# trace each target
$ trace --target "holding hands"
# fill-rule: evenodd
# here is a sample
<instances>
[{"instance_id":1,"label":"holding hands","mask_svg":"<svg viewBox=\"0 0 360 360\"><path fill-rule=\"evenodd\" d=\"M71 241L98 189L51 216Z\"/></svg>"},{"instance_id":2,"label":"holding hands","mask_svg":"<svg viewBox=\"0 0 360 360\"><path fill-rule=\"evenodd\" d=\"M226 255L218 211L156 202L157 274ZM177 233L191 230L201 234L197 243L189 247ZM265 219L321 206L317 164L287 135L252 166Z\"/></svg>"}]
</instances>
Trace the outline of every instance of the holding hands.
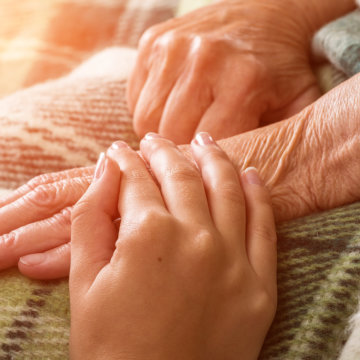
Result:
<instances>
[{"instance_id":1,"label":"holding hands","mask_svg":"<svg viewBox=\"0 0 360 360\"><path fill-rule=\"evenodd\" d=\"M99 161L92 184L73 210L71 235L72 239L70 286L72 318L71 331L71 353L74 359L83 358L84 352L90 358L125 359L236 359L256 359L274 314L276 306L276 234L269 194L260 180L255 169L248 169L239 177L226 155L207 134L201 133L191 144L196 165L186 159L173 143L154 134L149 134L141 143L141 153L148 167L139 155L122 142L115 143ZM113 221L120 215L121 221L119 230Z\"/></svg>"}]
</instances>

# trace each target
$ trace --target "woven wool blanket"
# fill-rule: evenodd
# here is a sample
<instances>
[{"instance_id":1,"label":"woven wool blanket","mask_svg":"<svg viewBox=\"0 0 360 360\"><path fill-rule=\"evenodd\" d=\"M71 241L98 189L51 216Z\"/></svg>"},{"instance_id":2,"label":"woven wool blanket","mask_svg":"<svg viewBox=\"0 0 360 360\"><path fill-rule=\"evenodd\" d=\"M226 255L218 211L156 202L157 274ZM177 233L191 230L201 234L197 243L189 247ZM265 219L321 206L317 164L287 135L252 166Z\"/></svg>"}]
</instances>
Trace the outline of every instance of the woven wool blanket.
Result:
<instances>
[{"instance_id":1,"label":"woven wool blanket","mask_svg":"<svg viewBox=\"0 0 360 360\"><path fill-rule=\"evenodd\" d=\"M136 55L135 46L141 33L149 26L172 17L179 5L177 1L150 0L53 0L45 3L33 0L23 0L19 5L10 0L3 0L0 5L3 20L0 24L0 104L0 188L6 192L38 174L94 164L100 152L107 148L113 141L122 139L137 147L138 141L132 130L131 120L125 101L126 80ZM275 320L265 342L260 359L356 359L357 331L348 329L350 319L357 311L360 282L360 203L279 225L279 263L278 267L279 293L279 305ZM21 359L66 359L68 355L69 316L68 280L42 282L25 279L15 269L0 273L0 360ZM319 71L325 90L351 75L338 66L343 53L336 51L336 44L322 41L337 26L334 22L316 38L316 56L332 60L332 65L323 65ZM342 22L343 40L348 39ZM351 323L359 323L355 314Z\"/></svg>"}]
</instances>

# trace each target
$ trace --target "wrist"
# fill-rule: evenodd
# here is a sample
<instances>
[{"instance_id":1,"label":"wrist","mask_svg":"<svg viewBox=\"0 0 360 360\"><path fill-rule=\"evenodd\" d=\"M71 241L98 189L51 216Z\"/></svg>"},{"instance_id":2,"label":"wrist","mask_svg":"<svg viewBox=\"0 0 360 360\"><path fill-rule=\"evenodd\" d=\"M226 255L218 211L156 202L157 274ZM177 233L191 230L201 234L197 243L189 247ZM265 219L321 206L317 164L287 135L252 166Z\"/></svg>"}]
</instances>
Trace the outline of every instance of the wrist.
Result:
<instances>
[{"instance_id":1,"label":"wrist","mask_svg":"<svg viewBox=\"0 0 360 360\"><path fill-rule=\"evenodd\" d=\"M304 143L300 163L304 164L308 162L307 171L311 178L309 185L313 195L313 201L319 210L330 209L356 201L360 199L360 189L358 182L360 175L360 163L357 158L360 151L359 133L360 125L360 105L356 97L360 89L360 76L356 76L342 84L312 105L307 121L307 129L304 138L308 140Z\"/></svg>"},{"instance_id":2,"label":"wrist","mask_svg":"<svg viewBox=\"0 0 360 360\"><path fill-rule=\"evenodd\" d=\"M229 138L218 141L219 146L224 150L238 171L240 173L249 167L255 167L258 169L260 176L265 183L271 195L275 217L277 222L295 218L305 215L315 210L303 202L303 198L297 194L301 186L306 185L297 164L299 159L301 159L301 150L302 146L301 141L303 132L307 121L305 117L299 118L290 121L286 120ZM180 147L181 150L188 159L192 160L191 150L189 146L185 145ZM297 189L296 194L292 189Z\"/></svg>"},{"instance_id":3,"label":"wrist","mask_svg":"<svg viewBox=\"0 0 360 360\"><path fill-rule=\"evenodd\" d=\"M276 221L278 222L299 217L312 212L315 210L310 203L304 203L302 193L304 184L306 189L306 182L302 173L302 169L299 169L298 163L301 158L303 143L302 145L304 129L307 122L305 117L299 117L292 120L287 120L275 123L271 125L227 139L219 141L219 145L223 148L228 155L230 159L237 168L239 173L252 166L257 168L261 177L269 190L271 195Z\"/></svg>"},{"instance_id":4,"label":"wrist","mask_svg":"<svg viewBox=\"0 0 360 360\"><path fill-rule=\"evenodd\" d=\"M318 211L331 209L360 199L360 188L357 181L360 176L360 163L357 158L360 151L359 135L360 123L360 105L357 100L357 95L360 90L360 74L331 92L290 119L224 140L219 141L219 145L224 149L232 161L240 171L250 166L257 167L271 194L276 220L281 221L300 217Z\"/></svg>"}]
</instances>

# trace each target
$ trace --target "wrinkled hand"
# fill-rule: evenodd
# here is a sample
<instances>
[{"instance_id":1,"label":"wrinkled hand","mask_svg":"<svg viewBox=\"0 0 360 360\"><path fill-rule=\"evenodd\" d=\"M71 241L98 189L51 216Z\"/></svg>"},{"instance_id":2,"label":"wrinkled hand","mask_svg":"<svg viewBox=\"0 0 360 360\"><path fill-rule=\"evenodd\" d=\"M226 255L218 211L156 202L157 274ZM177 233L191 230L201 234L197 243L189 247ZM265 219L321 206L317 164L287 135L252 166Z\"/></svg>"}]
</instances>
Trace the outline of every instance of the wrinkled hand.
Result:
<instances>
[{"instance_id":1,"label":"wrinkled hand","mask_svg":"<svg viewBox=\"0 0 360 360\"><path fill-rule=\"evenodd\" d=\"M234 1L224 1L205 7L182 17L173 19L148 29L140 40L137 60L128 84L128 102L130 110L134 115L134 129L140 137L153 130L178 143L188 143L197 131L209 131L217 139L235 135L258 127L260 121L272 122L286 118L296 113L315 100L320 94L316 81L309 64L309 48L311 32L306 12L291 0L271 2L267 0L238 0Z\"/></svg>"},{"instance_id":2,"label":"wrinkled hand","mask_svg":"<svg viewBox=\"0 0 360 360\"><path fill-rule=\"evenodd\" d=\"M82 196L91 182L94 167L76 169L55 173L41 175L31 180L11 194L8 198L0 200L0 248L0 270L19 264L19 270L25 275L34 278L49 279L68 276L70 265L70 239L71 209ZM34 254L30 257L25 258L19 262L20 258L29 254Z\"/></svg>"},{"instance_id":3,"label":"wrinkled hand","mask_svg":"<svg viewBox=\"0 0 360 360\"><path fill-rule=\"evenodd\" d=\"M72 211L72 244L70 284L71 323L70 352L72 359L86 359L189 360L256 359L273 318L276 306L276 232L269 194L259 179L255 168L242 174L241 179L226 155L205 133L191 145L199 170L168 140L148 135L140 144L142 155L149 165L156 182L140 157L124 143L118 142L108 152L109 160L100 157L94 182ZM119 213L122 218L119 231L113 223Z\"/></svg>"}]
</instances>

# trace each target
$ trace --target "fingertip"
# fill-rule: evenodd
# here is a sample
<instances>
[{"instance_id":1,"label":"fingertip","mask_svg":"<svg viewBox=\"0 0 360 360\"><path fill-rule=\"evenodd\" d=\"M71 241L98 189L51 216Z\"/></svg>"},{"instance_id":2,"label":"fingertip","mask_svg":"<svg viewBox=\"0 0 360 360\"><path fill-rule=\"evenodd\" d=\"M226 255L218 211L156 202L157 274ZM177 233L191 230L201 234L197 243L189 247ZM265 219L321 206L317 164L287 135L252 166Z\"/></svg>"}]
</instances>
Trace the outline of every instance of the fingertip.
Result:
<instances>
[{"instance_id":1,"label":"fingertip","mask_svg":"<svg viewBox=\"0 0 360 360\"><path fill-rule=\"evenodd\" d=\"M247 248L248 258L250 263L257 274L261 278L268 289L269 293L276 294L276 279L277 239L273 208L272 206L270 193L266 187L264 182L261 178L257 169L253 167L249 167L241 175L241 180L245 196L246 204L247 230Z\"/></svg>"},{"instance_id":2,"label":"fingertip","mask_svg":"<svg viewBox=\"0 0 360 360\"><path fill-rule=\"evenodd\" d=\"M20 257L18 264L19 271L24 275L30 278L42 280L56 279L68 276L70 269L70 252L71 248L70 243L67 243L42 253L31 254Z\"/></svg>"},{"instance_id":3,"label":"fingertip","mask_svg":"<svg viewBox=\"0 0 360 360\"><path fill-rule=\"evenodd\" d=\"M273 214L272 206L272 202L269 190L268 189L257 168L252 166L247 168L241 173L240 177L243 190L247 194L246 199L247 203L251 203L251 207L259 206L263 204L271 208L271 214ZM271 220L274 219L272 215Z\"/></svg>"},{"instance_id":4,"label":"fingertip","mask_svg":"<svg viewBox=\"0 0 360 360\"><path fill-rule=\"evenodd\" d=\"M129 160L129 155L141 158L143 161L143 159L140 152L138 151L133 150L126 142L122 141L116 141L108 148L107 153L106 153L109 160L110 161L117 166L120 171L123 171L124 159L128 158Z\"/></svg>"},{"instance_id":5,"label":"fingertip","mask_svg":"<svg viewBox=\"0 0 360 360\"><path fill-rule=\"evenodd\" d=\"M241 174L242 178L246 184L251 185L257 185L264 186L264 183L260 176L257 168L253 167L249 167Z\"/></svg>"},{"instance_id":6,"label":"fingertip","mask_svg":"<svg viewBox=\"0 0 360 360\"><path fill-rule=\"evenodd\" d=\"M213 154L217 154L226 159L230 161L225 153L208 132L198 132L192 140L190 144L192 153L197 164L200 168L203 161L204 156L209 153Z\"/></svg>"},{"instance_id":7,"label":"fingertip","mask_svg":"<svg viewBox=\"0 0 360 360\"><path fill-rule=\"evenodd\" d=\"M95 212L104 212L110 216L116 215L115 209L117 204L115 200L117 192L119 188L121 174L117 162L109 156L109 150L105 153L101 153L97 163L92 181L89 187L75 206L72 212L72 219L74 218L74 214L76 214L79 207L82 207L83 203L86 203L88 210L95 210ZM104 195L106 191L106 197Z\"/></svg>"},{"instance_id":8,"label":"fingertip","mask_svg":"<svg viewBox=\"0 0 360 360\"><path fill-rule=\"evenodd\" d=\"M87 281L91 281L100 269L110 260L114 250L114 246L117 236L116 228L113 223L113 219L119 216L118 207L118 198L120 189L121 175L118 164L106 155L106 161L101 155L100 157L97 168L103 169L98 171L88 190L75 206L71 214L72 259L75 263L79 263L83 273L87 274Z\"/></svg>"},{"instance_id":9,"label":"fingertip","mask_svg":"<svg viewBox=\"0 0 360 360\"><path fill-rule=\"evenodd\" d=\"M150 163L151 157L153 152L160 147L165 145L174 148L178 149L175 143L171 140L166 138L159 134L155 132L149 132L145 134L140 143L140 151L142 155L148 163Z\"/></svg>"},{"instance_id":10,"label":"fingertip","mask_svg":"<svg viewBox=\"0 0 360 360\"><path fill-rule=\"evenodd\" d=\"M212 136L207 132L198 132L192 140L191 140L190 144L192 151L195 155L199 155L205 150L215 149L220 150L222 153L223 151L217 144Z\"/></svg>"},{"instance_id":11,"label":"fingertip","mask_svg":"<svg viewBox=\"0 0 360 360\"><path fill-rule=\"evenodd\" d=\"M37 266L42 264L42 263L46 262L47 257L45 253L37 253L33 254L27 255L21 257L20 256L19 263L27 267Z\"/></svg>"}]
</instances>

